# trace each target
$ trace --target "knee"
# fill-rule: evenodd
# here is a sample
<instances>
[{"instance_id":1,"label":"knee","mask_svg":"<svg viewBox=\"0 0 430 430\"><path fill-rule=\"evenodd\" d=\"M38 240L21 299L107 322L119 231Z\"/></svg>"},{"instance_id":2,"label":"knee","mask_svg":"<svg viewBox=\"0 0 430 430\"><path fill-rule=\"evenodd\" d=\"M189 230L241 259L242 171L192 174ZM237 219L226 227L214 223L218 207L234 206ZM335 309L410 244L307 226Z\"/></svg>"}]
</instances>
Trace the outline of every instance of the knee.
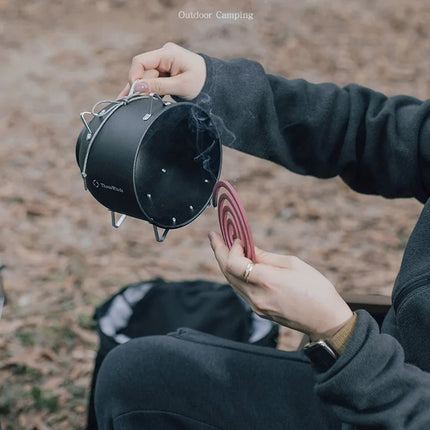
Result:
<instances>
[{"instance_id":1,"label":"knee","mask_svg":"<svg viewBox=\"0 0 430 430\"><path fill-rule=\"evenodd\" d=\"M178 367L181 361L179 357L179 348L174 339L168 336L152 336L132 340L113 349L105 358L98 373L95 394L95 405L98 423L110 421L115 417L129 410L153 407L162 403L165 407L166 397L166 385L172 384L177 385L174 380L179 374ZM105 425L100 428L111 428Z\"/></svg>"},{"instance_id":2,"label":"knee","mask_svg":"<svg viewBox=\"0 0 430 430\"><path fill-rule=\"evenodd\" d=\"M97 385L104 389L107 388L117 391L122 389L129 390L139 381L139 385L145 385L150 387L157 382L161 368L168 363L174 366L174 358L175 352L171 345L171 339L167 336L151 336L134 339L113 349L104 359L97 378ZM169 356L172 360L165 360Z\"/></svg>"}]
</instances>

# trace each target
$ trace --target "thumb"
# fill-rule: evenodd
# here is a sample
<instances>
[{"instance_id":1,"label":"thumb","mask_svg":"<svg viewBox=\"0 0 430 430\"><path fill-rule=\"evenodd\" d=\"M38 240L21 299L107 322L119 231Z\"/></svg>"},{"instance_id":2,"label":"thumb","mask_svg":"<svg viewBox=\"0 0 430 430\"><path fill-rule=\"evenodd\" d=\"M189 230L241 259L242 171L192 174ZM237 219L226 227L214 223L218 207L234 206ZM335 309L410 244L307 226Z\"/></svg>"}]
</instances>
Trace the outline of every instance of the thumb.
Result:
<instances>
[{"instance_id":1,"label":"thumb","mask_svg":"<svg viewBox=\"0 0 430 430\"><path fill-rule=\"evenodd\" d=\"M140 80L135 84L134 89L137 92L148 94L153 92L162 95L173 95L185 98L187 98L187 94L184 89L183 82L180 76L175 76L173 77L163 77L148 79Z\"/></svg>"},{"instance_id":2,"label":"thumb","mask_svg":"<svg viewBox=\"0 0 430 430\"><path fill-rule=\"evenodd\" d=\"M272 253L257 247L255 247L257 260L260 263L265 264L271 266L282 268L291 268L294 263L294 257L288 255L284 255Z\"/></svg>"}]
</instances>

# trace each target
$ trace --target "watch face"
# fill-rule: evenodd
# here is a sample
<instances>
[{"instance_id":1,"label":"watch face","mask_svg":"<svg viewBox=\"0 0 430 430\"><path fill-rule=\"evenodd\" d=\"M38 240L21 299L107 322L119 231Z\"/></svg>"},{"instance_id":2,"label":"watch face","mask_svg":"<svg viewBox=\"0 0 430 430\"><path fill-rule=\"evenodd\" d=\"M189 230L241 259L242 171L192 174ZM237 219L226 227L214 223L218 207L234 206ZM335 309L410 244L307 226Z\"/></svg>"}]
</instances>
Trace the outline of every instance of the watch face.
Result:
<instances>
[{"instance_id":1,"label":"watch face","mask_svg":"<svg viewBox=\"0 0 430 430\"><path fill-rule=\"evenodd\" d=\"M318 371L325 371L329 369L335 362L337 358L337 355L331 347L325 342L325 341L321 340L316 342L311 343L305 346L304 351Z\"/></svg>"}]
</instances>

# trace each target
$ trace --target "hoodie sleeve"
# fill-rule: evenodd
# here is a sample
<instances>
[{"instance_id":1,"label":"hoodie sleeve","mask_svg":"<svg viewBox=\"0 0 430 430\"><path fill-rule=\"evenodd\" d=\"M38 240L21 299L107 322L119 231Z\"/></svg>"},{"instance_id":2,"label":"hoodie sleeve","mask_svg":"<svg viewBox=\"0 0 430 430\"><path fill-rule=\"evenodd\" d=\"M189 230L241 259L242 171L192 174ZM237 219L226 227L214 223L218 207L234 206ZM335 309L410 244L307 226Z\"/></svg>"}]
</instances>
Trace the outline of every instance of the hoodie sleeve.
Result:
<instances>
[{"instance_id":1,"label":"hoodie sleeve","mask_svg":"<svg viewBox=\"0 0 430 430\"><path fill-rule=\"evenodd\" d=\"M408 241L402 261L401 267L393 289L392 297L398 337L405 351L406 361L414 364L430 373L430 349L429 345L430 339L430 200L428 200L423 209L420 216Z\"/></svg>"},{"instance_id":2,"label":"hoodie sleeve","mask_svg":"<svg viewBox=\"0 0 430 430\"><path fill-rule=\"evenodd\" d=\"M296 173L324 178L339 176L352 188L362 193L377 194L387 197L414 197L424 202L430 193L430 100L424 102L408 96L399 96L388 98L382 94L357 85L351 85L341 88L329 83L312 84L302 80L289 80L266 73L260 64L243 58L225 61L203 55L207 66L207 77L204 88L195 101L210 110L218 125L223 124L221 137L224 144L233 148L279 164Z\"/></svg>"},{"instance_id":3,"label":"hoodie sleeve","mask_svg":"<svg viewBox=\"0 0 430 430\"><path fill-rule=\"evenodd\" d=\"M378 326L371 316L366 311L358 311L358 320L355 330L344 351L334 365L326 372L317 374L316 392L324 402L332 407L338 418L344 422L367 428L398 430L422 430L430 428L430 374L425 372L414 366L405 363L403 350L400 344L393 337L380 333Z\"/></svg>"}]
</instances>

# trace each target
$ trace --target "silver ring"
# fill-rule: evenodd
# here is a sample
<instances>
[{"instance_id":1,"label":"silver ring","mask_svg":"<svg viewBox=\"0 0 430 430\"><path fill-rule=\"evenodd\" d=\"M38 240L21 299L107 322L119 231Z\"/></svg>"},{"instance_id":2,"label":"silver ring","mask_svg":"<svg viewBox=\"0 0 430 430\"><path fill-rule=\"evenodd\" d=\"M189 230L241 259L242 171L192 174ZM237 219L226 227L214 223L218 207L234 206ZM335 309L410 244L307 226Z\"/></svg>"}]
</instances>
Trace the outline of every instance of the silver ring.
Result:
<instances>
[{"instance_id":1,"label":"silver ring","mask_svg":"<svg viewBox=\"0 0 430 430\"><path fill-rule=\"evenodd\" d=\"M255 265L254 263L250 262L246 267L246 268L242 277L245 282L248 283L248 280L249 276Z\"/></svg>"}]
</instances>

